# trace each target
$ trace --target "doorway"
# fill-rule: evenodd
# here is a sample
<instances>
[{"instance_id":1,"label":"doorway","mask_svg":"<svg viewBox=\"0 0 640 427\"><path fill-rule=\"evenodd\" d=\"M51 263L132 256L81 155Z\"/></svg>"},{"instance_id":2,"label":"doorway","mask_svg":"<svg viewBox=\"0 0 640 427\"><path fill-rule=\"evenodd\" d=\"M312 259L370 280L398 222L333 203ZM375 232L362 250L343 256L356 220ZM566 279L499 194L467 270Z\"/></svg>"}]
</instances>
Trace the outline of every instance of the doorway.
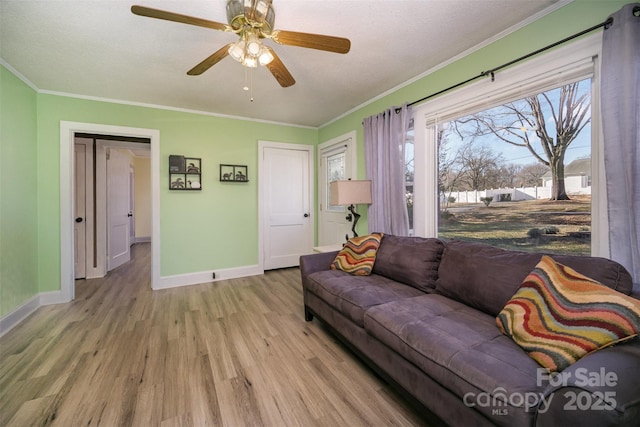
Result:
<instances>
[{"instance_id":1,"label":"doorway","mask_svg":"<svg viewBox=\"0 0 640 427\"><path fill-rule=\"evenodd\" d=\"M104 277L108 272L130 260L130 248L136 241L136 237L133 233L135 220L149 225L151 213L150 206L140 205L137 213L134 203L136 197L146 200L146 204L150 204L150 145L148 139L117 137L75 133L75 184L74 195L75 199L74 234L75 279ZM136 190L134 181L136 168L142 185ZM141 240L150 241L152 237L148 234ZM144 230L151 230L147 225Z\"/></svg>"},{"instance_id":2,"label":"doorway","mask_svg":"<svg viewBox=\"0 0 640 427\"><path fill-rule=\"evenodd\" d=\"M75 206L74 184L75 170L75 135L79 133L110 135L117 137L140 138L145 138L150 141L151 173L151 257L151 288L157 288L160 279L159 260L160 255L159 246L160 231L159 226L159 172L160 168L159 153L159 130L61 121L60 128L60 227L61 232L60 243L60 269L61 289L60 302L73 301L75 294L75 246L74 242Z\"/></svg>"},{"instance_id":3,"label":"doorway","mask_svg":"<svg viewBox=\"0 0 640 427\"><path fill-rule=\"evenodd\" d=\"M299 257L312 251L314 239L314 221L312 216L314 195L313 184L314 146L280 143L259 141L259 200L260 262L264 270L290 267L299 265Z\"/></svg>"}]
</instances>

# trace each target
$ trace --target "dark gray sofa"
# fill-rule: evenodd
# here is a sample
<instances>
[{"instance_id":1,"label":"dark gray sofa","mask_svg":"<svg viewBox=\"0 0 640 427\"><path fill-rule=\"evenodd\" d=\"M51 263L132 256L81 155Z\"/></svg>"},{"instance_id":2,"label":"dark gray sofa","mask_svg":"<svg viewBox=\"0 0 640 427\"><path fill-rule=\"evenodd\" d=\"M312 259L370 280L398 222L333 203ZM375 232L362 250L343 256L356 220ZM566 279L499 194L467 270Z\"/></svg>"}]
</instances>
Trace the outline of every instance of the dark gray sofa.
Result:
<instances>
[{"instance_id":1,"label":"dark gray sofa","mask_svg":"<svg viewBox=\"0 0 640 427\"><path fill-rule=\"evenodd\" d=\"M410 399L425 409L436 425L443 423L454 426L502 425L507 426L579 426L640 425L640 338L589 354L562 372L563 377L548 377L542 368L497 327L495 318L538 262L543 254L509 251L478 243L385 235L380 245L372 274L368 276L355 276L329 268L337 252L321 253L303 256L300 260L306 321L318 317L349 347L384 378ZM557 261L616 290L637 298L629 273L618 263L603 258L552 255Z\"/></svg>"}]
</instances>

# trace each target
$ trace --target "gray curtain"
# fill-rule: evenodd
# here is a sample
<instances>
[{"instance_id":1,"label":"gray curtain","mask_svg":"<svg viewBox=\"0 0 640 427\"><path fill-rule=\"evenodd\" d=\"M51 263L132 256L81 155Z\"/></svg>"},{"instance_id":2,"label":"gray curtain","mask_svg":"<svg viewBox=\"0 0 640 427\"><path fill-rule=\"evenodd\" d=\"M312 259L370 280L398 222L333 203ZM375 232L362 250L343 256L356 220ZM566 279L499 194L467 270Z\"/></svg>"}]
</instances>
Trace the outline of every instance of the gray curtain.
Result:
<instances>
[{"instance_id":1,"label":"gray curtain","mask_svg":"<svg viewBox=\"0 0 640 427\"><path fill-rule=\"evenodd\" d=\"M640 3L633 3L625 6L613 15L613 24L604 28L602 48L601 97L601 111L604 140L604 154L608 209L610 253L611 258L619 262L629 270L636 285L640 284L640 37Z\"/></svg>"},{"instance_id":2,"label":"gray curtain","mask_svg":"<svg viewBox=\"0 0 640 427\"><path fill-rule=\"evenodd\" d=\"M405 142L410 120L410 108L406 104L399 108L393 107L380 114L366 118L363 123L364 127L364 140L366 171L367 179L372 180L372 203L368 211L368 226L369 232L381 232L406 237L409 233L409 224L405 192Z\"/></svg>"}]
</instances>

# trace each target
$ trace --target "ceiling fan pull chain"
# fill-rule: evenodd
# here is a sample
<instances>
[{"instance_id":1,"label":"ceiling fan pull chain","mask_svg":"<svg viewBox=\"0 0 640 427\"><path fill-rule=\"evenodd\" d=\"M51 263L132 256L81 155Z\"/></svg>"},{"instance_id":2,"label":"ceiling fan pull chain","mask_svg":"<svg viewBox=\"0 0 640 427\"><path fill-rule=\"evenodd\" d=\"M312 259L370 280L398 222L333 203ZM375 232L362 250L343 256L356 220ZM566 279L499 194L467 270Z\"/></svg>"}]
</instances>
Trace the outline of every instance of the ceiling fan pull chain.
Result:
<instances>
[{"instance_id":1,"label":"ceiling fan pull chain","mask_svg":"<svg viewBox=\"0 0 640 427\"><path fill-rule=\"evenodd\" d=\"M249 68L245 67L245 79L243 89L244 91L248 91L249 89L248 76Z\"/></svg>"},{"instance_id":2,"label":"ceiling fan pull chain","mask_svg":"<svg viewBox=\"0 0 640 427\"><path fill-rule=\"evenodd\" d=\"M253 87L252 83L253 69L250 69L249 72L249 77L250 97L250 101L253 102L254 102L253 93Z\"/></svg>"}]
</instances>

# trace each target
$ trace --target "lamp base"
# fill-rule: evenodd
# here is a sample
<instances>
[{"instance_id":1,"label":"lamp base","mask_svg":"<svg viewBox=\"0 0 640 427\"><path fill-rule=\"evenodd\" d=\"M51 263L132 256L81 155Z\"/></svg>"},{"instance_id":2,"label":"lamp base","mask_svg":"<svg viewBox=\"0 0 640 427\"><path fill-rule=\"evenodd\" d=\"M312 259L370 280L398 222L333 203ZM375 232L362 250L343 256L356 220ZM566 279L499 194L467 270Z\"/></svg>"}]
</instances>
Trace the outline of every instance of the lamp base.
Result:
<instances>
[{"instance_id":1,"label":"lamp base","mask_svg":"<svg viewBox=\"0 0 640 427\"><path fill-rule=\"evenodd\" d=\"M358 235L356 231L356 226L359 219L361 215L356 212L355 210L355 206L352 203L347 209L352 213L348 217L347 216L348 220L351 215L353 217L353 222L352 227L353 237L358 237ZM346 236L345 234L346 240L349 240L348 233Z\"/></svg>"}]
</instances>

